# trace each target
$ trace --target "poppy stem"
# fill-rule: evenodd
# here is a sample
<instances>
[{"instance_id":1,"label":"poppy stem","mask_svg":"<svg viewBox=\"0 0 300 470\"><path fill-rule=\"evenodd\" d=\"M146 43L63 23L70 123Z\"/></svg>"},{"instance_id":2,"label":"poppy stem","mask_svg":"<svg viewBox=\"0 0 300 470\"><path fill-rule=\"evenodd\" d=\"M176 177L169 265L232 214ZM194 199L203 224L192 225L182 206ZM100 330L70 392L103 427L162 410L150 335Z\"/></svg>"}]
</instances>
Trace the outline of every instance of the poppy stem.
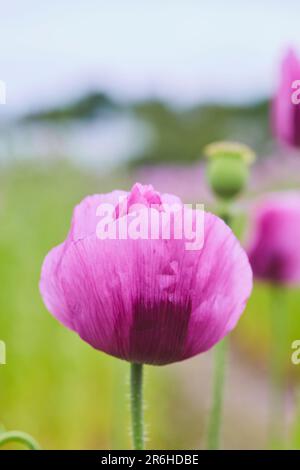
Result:
<instances>
[{"instance_id":1,"label":"poppy stem","mask_svg":"<svg viewBox=\"0 0 300 470\"><path fill-rule=\"evenodd\" d=\"M7 431L9 432L4 432L0 433L0 446L4 445L11 442L17 442L23 444L29 448L31 450L39 450L41 449L39 445L35 439L28 434L20 431Z\"/></svg>"},{"instance_id":2,"label":"poppy stem","mask_svg":"<svg viewBox=\"0 0 300 470\"><path fill-rule=\"evenodd\" d=\"M227 342L227 338L225 338L215 346L215 364L213 386L213 400L208 431L208 450L215 450L219 449L220 441L220 433L222 417L222 412L224 389L225 370L226 360Z\"/></svg>"},{"instance_id":3,"label":"poppy stem","mask_svg":"<svg viewBox=\"0 0 300 470\"><path fill-rule=\"evenodd\" d=\"M222 416L224 389L227 349L228 345L228 339L225 338L215 346L214 357L214 368L213 391L213 399L208 430L208 440L207 444L209 450L215 450L219 449L220 443L220 436ZM228 226L231 226L232 220L229 205L227 201L222 201L218 210L219 215Z\"/></svg>"},{"instance_id":4,"label":"poppy stem","mask_svg":"<svg viewBox=\"0 0 300 470\"><path fill-rule=\"evenodd\" d=\"M143 396L142 398L143 390L143 364L132 363L131 366L130 380L131 386L131 410L132 428L132 432L133 446L135 450L142 450L144 447L143 415Z\"/></svg>"},{"instance_id":5,"label":"poppy stem","mask_svg":"<svg viewBox=\"0 0 300 470\"><path fill-rule=\"evenodd\" d=\"M271 415L270 444L272 448L279 448L282 444L282 431L284 427L284 365L287 328L287 324L286 311L284 307L284 296L283 287L276 285L271 288L272 309L270 313L271 317L271 359L270 363L271 371Z\"/></svg>"}]
</instances>

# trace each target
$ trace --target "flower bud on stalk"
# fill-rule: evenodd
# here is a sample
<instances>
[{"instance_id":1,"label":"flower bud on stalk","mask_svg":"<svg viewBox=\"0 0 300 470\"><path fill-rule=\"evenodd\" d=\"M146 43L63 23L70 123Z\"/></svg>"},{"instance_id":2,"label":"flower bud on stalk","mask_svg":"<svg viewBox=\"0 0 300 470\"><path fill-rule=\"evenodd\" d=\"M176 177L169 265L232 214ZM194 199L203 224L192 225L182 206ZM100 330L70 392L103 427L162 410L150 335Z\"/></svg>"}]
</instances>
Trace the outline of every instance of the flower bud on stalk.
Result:
<instances>
[{"instance_id":1,"label":"flower bud on stalk","mask_svg":"<svg viewBox=\"0 0 300 470\"><path fill-rule=\"evenodd\" d=\"M218 214L224 221L227 225L231 226L231 221L230 204L234 198L238 196L245 188L249 178L249 166L255 161L255 155L253 151L245 145L234 142L217 142L209 145L204 149L204 153L208 159L207 174L207 179L210 187L219 200L218 203ZM208 448L212 450L219 448L221 421L222 415L222 409L224 390L224 385L226 358L227 342L225 338L220 343L216 345L215 356L214 377L212 407L208 431Z\"/></svg>"},{"instance_id":2,"label":"flower bud on stalk","mask_svg":"<svg viewBox=\"0 0 300 470\"><path fill-rule=\"evenodd\" d=\"M203 150L208 159L207 178L212 189L218 198L226 200L226 201L234 198L245 188L249 177L249 166L255 161L255 154L250 148L243 144L232 142L217 142L209 145Z\"/></svg>"}]
</instances>

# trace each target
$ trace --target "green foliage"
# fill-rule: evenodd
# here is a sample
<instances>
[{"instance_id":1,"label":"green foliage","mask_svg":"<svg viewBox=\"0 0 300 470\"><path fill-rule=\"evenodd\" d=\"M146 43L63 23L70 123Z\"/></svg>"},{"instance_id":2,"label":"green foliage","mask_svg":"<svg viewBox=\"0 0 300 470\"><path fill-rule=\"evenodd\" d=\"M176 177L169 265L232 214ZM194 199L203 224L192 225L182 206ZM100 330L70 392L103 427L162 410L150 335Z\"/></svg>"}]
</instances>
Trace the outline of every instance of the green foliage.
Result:
<instances>
[{"instance_id":1,"label":"green foliage","mask_svg":"<svg viewBox=\"0 0 300 470\"><path fill-rule=\"evenodd\" d=\"M63 122L75 119L92 119L104 112L115 110L117 106L113 100L103 93L97 92L92 92L87 95L63 106L58 106L50 109L29 114L23 118L27 121L38 121L59 122Z\"/></svg>"},{"instance_id":2,"label":"green foliage","mask_svg":"<svg viewBox=\"0 0 300 470\"><path fill-rule=\"evenodd\" d=\"M234 106L200 105L190 109L173 109L158 101L152 101L139 104L135 106L134 110L138 117L150 125L154 135L152 144L143 154L138 157L135 163L185 162L190 163L201 158L203 149L207 144L219 140L231 140L240 141L250 146L256 151L261 152L266 149L270 139L268 119L268 102L263 102L250 106Z\"/></svg>"},{"instance_id":3,"label":"green foliage","mask_svg":"<svg viewBox=\"0 0 300 470\"><path fill-rule=\"evenodd\" d=\"M270 139L269 130L268 108L269 104L266 100L250 106L210 105L198 105L191 108L174 108L159 100L151 100L124 105L113 100L103 93L94 92L63 106L31 114L25 117L26 120L57 123L66 122L73 120L93 119L103 112L113 111L117 113L127 112L138 120L149 126L152 138L150 144L135 158L133 165L144 163L169 163L176 162L189 163L197 160L202 157L202 149L209 143L219 140L231 140L240 141L250 146L256 151L261 152L266 150Z\"/></svg>"}]
</instances>

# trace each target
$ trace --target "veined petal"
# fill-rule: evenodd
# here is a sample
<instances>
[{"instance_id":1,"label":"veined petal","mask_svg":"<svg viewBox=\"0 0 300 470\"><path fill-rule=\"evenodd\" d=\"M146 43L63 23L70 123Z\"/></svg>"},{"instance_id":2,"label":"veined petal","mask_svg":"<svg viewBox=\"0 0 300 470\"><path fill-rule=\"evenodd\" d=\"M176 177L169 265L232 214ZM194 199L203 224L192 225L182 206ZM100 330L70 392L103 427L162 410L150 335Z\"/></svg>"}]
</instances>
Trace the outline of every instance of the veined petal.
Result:
<instances>
[{"instance_id":1,"label":"veined petal","mask_svg":"<svg viewBox=\"0 0 300 470\"><path fill-rule=\"evenodd\" d=\"M208 349L233 327L241 314L251 290L251 270L245 254L230 229L217 217L206 214L204 220L204 246L199 250L187 250L186 243L189 232L179 239L175 237L178 220L174 217L175 226L170 227L170 238L147 239L98 239L95 233L72 240L54 256L50 252L44 264L41 283L41 292L50 311L62 322L76 331L86 341L97 349L129 361L153 364L164 364L182 360ZM131 221L133 214L129 213L111 222L117 228L126 220ZM139 212L142 221L148 218L153 210L146 207ZM163 212L158 211L158 220L167 223ZM59 311L60 304L64 307Z\"/></svg>"}]
</instances>

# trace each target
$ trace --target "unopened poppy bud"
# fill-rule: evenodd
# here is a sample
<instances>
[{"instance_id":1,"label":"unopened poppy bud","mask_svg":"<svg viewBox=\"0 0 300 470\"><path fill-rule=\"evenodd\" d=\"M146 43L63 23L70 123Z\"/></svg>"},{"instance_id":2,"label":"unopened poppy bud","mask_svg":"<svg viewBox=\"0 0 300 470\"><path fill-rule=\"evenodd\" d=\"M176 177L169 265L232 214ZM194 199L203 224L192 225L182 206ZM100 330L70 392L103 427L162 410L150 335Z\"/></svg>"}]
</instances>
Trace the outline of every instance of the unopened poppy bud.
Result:
<instances>
[{"instance_id":1,"label":"unopened poppy bud","mask_svg":"<svg viewBox=\"0 0 300 470\"><path fill-rule=\"evenodd\" d=\"M208 159L208 164L207 175L208 181L212 189L217 196L224 199L232 198L239 194L245 187L247 183L249 175L249 166L255 159L255 154L250 148L245 145L233 142L217 142L209 145L203 150Z\"/></svg>"}]
</instances>

